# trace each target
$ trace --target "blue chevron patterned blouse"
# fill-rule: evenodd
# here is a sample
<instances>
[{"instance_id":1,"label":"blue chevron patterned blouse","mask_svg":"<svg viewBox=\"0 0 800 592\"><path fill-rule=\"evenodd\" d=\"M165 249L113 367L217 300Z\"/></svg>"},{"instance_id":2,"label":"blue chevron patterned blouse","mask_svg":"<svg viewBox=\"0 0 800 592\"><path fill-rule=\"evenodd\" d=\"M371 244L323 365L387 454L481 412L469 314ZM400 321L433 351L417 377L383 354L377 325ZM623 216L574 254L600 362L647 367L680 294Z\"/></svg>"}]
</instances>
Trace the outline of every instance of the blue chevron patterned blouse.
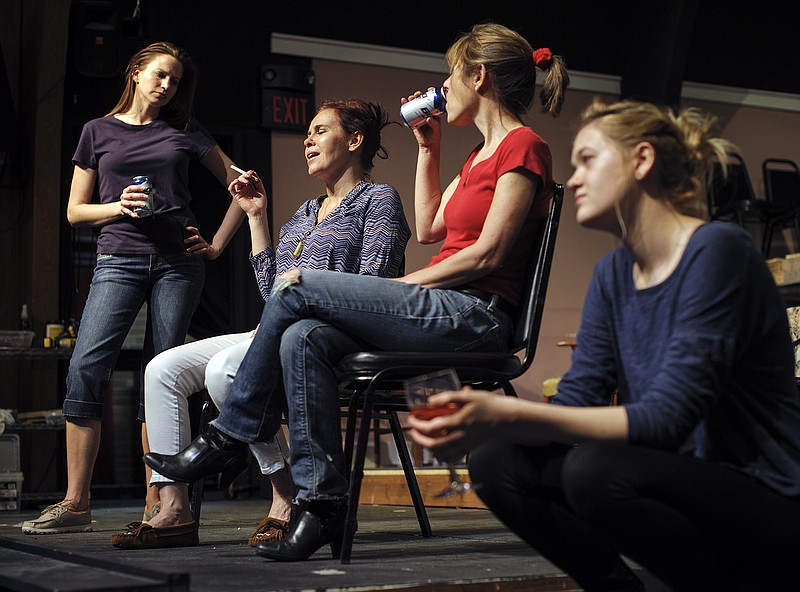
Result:
<instances>
[{"instance_id":1,"label":"blue chevron patterned blouse","mask_svg":"<svg viewBox=\"0 0 800 592\"><path fill-rule=\"evenodd\" d=\"M316 221L323 196L306 201L280 230L277 248L268 247L260 253L250 256L261 294L265 299L269 296L276 276L292 268L309 268L387 277L397 277L401 271L405 249L411 234L397 190L392 185L363 182L352 189L341 203L317 225ZM304 243L298 258L293 254L301 239Z\"/></svg>"}]
</instances>

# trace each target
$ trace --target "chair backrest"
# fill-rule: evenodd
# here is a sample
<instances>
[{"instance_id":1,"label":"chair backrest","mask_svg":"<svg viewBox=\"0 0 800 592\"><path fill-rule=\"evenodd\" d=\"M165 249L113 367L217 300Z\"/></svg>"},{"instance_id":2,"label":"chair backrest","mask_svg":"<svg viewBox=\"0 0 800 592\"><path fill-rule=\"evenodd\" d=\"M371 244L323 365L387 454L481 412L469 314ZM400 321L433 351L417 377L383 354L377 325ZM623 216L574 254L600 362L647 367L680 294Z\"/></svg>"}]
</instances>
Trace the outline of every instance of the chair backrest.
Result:
<instances>
[{"instance_id":1,"label":"chair backrest","mask_svg":"<svg viewBox=\"0 0 800 592\"><path fill-rule=\"evenodd\" d=\"M762 164L762 169L766 199L770 202L787 206L800 205L800 169L794 161L780 158L766 158Z\"/></svg>"},{"instance_id":2,"label":"chair backrest","mask_svg":"<svg viewBox=\"0 0 800 592\"><path fill-rule=\"evenodd\" d=\"M713 176L708 194L709 212L712 217L718 211L741 202L752 201L756 199L745 163L740 154L730 153L727 171L727 176L723 176L721 167L718 162L714 164Z\"/></svg>"},{"instance_id":3,"label":"chair backrest","mask_svg":"<svg viewBox=\"0 0 800 592\"><path fill-rule=\"evenodd\" d=\"M548 215L537 230L537 237L534 241L523 293L524 300L520 302L520 307L516 321L511 351L516 352L525 350L520 374L527 370L534 358L551 270L564 195L564 188L562 184L555 183L552 190L552 202Z\"/></svg>"}]
</instances>

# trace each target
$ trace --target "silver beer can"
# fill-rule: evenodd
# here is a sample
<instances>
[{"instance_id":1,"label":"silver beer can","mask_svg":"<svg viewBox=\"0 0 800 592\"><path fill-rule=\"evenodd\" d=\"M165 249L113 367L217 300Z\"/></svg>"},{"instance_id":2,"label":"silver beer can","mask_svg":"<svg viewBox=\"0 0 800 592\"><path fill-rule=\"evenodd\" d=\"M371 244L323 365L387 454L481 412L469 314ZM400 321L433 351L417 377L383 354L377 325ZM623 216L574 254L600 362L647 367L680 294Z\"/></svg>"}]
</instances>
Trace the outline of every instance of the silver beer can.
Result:
<instances>
[{"instance_id":1,"label":"silver beer can","mask_svg":"<svg viewBox=\"0 0 800 592\"><path fill-rule=\"evenodd\" d=\"M434 117L442 114L446 112L446 99L444 89L440 87L426 92L401 106L401 116L404 122L408 127L413 128L423 125L428 117Z\"/></svg>"},{"instance_id":2,"label":"silver beer can","mask_svg":"<svg viewBox=\"0 0 800 592\"><path fill-rule=\"evenodd\" d=\"M147 217L153 215L153 204L152 185L148 176L137 176L132 179L133 184L142 186L142 192L147 195L147 205L143 207L139 206L133 208L132 211L140 217Z\"/></svg>"}]
</instances>

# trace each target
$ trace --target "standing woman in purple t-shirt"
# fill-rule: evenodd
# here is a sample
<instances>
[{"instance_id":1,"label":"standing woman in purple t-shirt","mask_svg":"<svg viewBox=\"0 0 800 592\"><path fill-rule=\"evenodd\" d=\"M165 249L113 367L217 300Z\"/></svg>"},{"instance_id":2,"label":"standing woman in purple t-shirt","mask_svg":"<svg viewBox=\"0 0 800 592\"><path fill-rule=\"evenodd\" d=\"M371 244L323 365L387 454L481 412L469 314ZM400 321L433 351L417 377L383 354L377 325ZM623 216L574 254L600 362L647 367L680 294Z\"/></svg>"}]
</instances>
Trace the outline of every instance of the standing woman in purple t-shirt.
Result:
<instances>
[{"instance_id":1,"label":"standing woman in purple t-shirt","mask_svg":"<svg viewBox=\"0 0 800 592\"><path fill-rule=\"evenodd\" d=\"M191 160L200 160L226 188L238 175L230 169L231 162L210 135L191 118L197 71L186 52L170 43L154 43L135 54L127 65L125 90L110 114L86 123L73 159L75 165L66 217L71 225L97 228L97 261L68 373L65 403L68 485L64 501L46 508L38 519L23 523L23 532L36 534L91 531L90 488L92 472L100 444L103 401L121 346L143 303L149 304L142 367L156 354L183 343L204 282L204 263L200 256L213 260L225 248L245 215L233 200L210 244L200 234L190 204L187 169ZM136 176L147 176L152 184L152 215L135 213L148 202L142 186L131 182ZM146 512L158 501L148 498ZM146 431L142 428L143 445L147 453ZM144 421L144 408L140 401L139 419ZM158 495L154 488L148 488L148 495Z\"/></svg>"}]
</instances>

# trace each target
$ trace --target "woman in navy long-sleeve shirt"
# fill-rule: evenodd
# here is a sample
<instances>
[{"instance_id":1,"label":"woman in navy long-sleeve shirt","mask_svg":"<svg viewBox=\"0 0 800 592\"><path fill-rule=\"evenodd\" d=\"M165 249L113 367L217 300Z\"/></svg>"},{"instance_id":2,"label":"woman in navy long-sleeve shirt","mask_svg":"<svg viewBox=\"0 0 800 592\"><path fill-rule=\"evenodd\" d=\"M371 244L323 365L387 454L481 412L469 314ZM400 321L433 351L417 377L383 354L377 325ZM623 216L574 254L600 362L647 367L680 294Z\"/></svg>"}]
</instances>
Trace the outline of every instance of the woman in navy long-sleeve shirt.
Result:
<instances>
[{"instance_id":1,"label":"woman in navy long-sleeve shirt","mask_svg":"<svg viewBox=\"0 0 800 592\"><path fill-rule=\"evenodd\" d=\"M746 231L727 223L706 221L704 183L712 157L724 162L729 143L709 135L711 121L692 109L676 114L645 103L624 102L606 106L598 102L587 109L572 149L575 171L567 184L575 191L576 217L581 226L613 233L623 244L597 265L585 301L572 367L562 379L553 406L469 390L441 395L436 404L458 403L462 408L452 415L425 422L411 418L412 437L444 459L458 458L471 448L470 473L479 495L504 523L588 590L644 590L621 556L632 558L676 590L796 590L800 575L795 556L800 544L800 400L794 381L794 359L785 308L763 258ZM608 406L614 392L618 392L619 406Z\"/></svg>"}]
</instances>

